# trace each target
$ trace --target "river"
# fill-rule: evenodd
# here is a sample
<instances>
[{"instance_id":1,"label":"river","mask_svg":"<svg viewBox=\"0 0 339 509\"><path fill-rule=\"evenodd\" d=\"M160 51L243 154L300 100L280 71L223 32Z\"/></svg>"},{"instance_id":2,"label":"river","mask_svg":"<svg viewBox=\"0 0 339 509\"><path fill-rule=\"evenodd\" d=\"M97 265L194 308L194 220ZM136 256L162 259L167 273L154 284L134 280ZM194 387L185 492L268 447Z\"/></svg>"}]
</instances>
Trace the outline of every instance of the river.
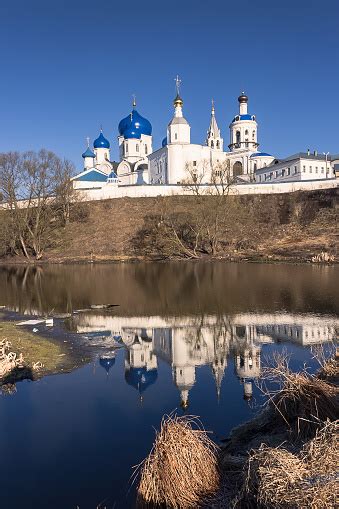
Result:
<instances>
[{"instance_id":1,"label":"river","mask_svg":"<svg viewBox=\"0 0 339 509\"><path fill-rule=\"evenodd\" d=\"M313 370L317 369L311 346L331 343L335 339L339 326L339 267L307 265L232 264L221 262L173 262L167 263L44 266L34 267L0 267L0 304L10 319L55 316L54 327L38 326L38 334L49 335L61 343L69 340L89 352L88 359L77 369L44 377L36 382L18 381L14 395L0 395L0 480L1 508L69 509L122 508L134 507L134 488L129 484L133 469L148 453L163 415L173 411L197 415L216 441L226 437L233 427L254 415L262 401L256 382L263 366L271 360L275 352L288 352L292 369L300 369L305 363Z\"/></svg>"}]
</instances>

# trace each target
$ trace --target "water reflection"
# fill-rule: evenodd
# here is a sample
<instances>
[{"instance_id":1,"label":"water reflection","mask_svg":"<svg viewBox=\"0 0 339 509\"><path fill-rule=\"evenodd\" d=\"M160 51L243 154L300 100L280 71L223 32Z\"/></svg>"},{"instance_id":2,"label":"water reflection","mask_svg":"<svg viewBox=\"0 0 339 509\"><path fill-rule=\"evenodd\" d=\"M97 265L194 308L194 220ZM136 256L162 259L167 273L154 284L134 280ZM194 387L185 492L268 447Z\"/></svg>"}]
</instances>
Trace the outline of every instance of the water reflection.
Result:
<instances>
[{"instance_id":1,"label":"water reflection","mask_svg":"<svg viewBox=\"0 0 339 509\"><path fill-rule=\"evenodd\" d=\"M158 378L158 363L160 359L171 367L173 382L180 394L180 404L185 410L189 404L189 395L196 382L196 369L205 365L210 367L215 381L216 395L220 398L221 386L229 359L233 359L235 374L243 386L243 398L248 399L252 398L254 380L260 376L262 347L270 344L287 342L303 346L310 346L334 341L339 320L327 316L282 314L240 314L232 317L224 316L182 317L175 320L157 316L145 317L119 317L88 313L82 313L74 316L68 325L70 329L88 340L94 348L111 347L113 343L124 347L125 355L124 367L125 371L125 381L139 392L141 400L148 387L156 383ZM99 363L107 372L114 365L115 353L100 355Z\"/></svg>"},{"instance_id":2,"label":"water reflection","mask_svg":"<svg viewBox=\"0 0 339 509\"><path fill-rule=\"evenodd\" d=\"M0 304L23 315L56 316L53 327L38 326L40 332L68 346L76 360L70 373L42 378L41 382L21 383L14 398L0 398L0 451L6 459L0 474L1 507L26 507L43 508L48 500L50 509L68 507L95 508L103 499L108 507L122 508L133 507L126 499L132 468L148 454L163 415L180 406L200 417L206 428L214 432L216 440L227 435L234 426L251 418L256 410L255 405L248 405L243 399L257 398L258 394L254 381L268 358L285 348L291 353L291 368L297 370L306 362L316 369L309 346L333 341L339 326L339 267L295 266L291 265L229 264L215 262L124 265L25 267L0 267ZM119 308L84 310L102 304L119 304ZM42 479L38 490L31 490L37 479ZM144 404L135 404L139 398Z\"/></svg>"},{"instance_id":3,"label":"water reflection","mask_svg":"<svg viewBox=\"0 0 339 509\"><path fill-rule=\"evenodd\" d=\"M156 263L142 264L27 267L0 267L0 305L10 305L21 313L35 314L48 313L52 311L61 313L70 312L75 309L88 307L92 304L113 303L120 305L119 314L126 316L148 315L173 316L209 314L229 314L247 312L282 312L300 313L311 312L339 315L339 303L338 266L239 264L228 264L223 262L199 263L172 262L166 264Z\"/></svg>"}]
</instances>

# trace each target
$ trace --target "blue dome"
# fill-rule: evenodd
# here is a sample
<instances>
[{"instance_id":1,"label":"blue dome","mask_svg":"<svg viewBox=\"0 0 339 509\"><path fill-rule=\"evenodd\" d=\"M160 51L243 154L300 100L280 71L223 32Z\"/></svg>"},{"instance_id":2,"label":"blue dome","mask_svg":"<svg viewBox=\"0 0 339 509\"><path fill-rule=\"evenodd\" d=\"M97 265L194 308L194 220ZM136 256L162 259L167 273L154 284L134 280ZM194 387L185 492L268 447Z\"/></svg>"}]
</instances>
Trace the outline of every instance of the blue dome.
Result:
<instances>
[{"instance_id":1,"label":"blue dome","mask_svg":"<svg viewBox=\"0 0 339 509\"><path fill-rule=\"evenodd\" d=\"M145 366L142 368L130 368L125 374L125 379L128 384L132 386L136 389L141 393L145 391L148 387L156 382L157 378L157 369L147 370Z\"/></svg>"},{"instance_id":2,"label":"blue dome","mask_svg":"<svg viewBox=\"0 0 339 509\"><path fill-rule=\"evenodd\" d=\"M121 134L125 138L135 138L140 139L142 134L151 136L152 132L152 127L150 122L139 114L134 108L131 113L126 117L120 121L118 128L120 136Z\"/></svg>"},{"instance_id":3,"label":"blue dome","mask_svg":"<svg viewBox=\"0 0 339 509\"><path fill-rule=\"evenodd\" d=\"M113 171L115 170L112 170L108 177L108 179L117 179L117 174Z\"/></svg>"},{"instance_id":4,"label":"blue dome","mask_svg":"<svg viewBox=\"0 0 339 509\"><path fill-rule=\"evenodd\" d=\"M232 122L240 121L245 120L255 120L255 116L254 115L246 114L241 114L243 115L238 115L233 118Z\"/></svg>"},{"instance_id":5,"label":"blue dome","mask_svg":"<svg viewBox=\"0 0 339 509\"><path fill-rule=\"evenodd\" d=\"M162 141L162 147L165 147L167 144L167 137L165 137Z\"/></svg>"},{"instance_id":6,"label":"blue dome","mask_svg":"<svg viewBox=\"0 0 339 509\"><path fill-rule=\"evenodd\" d=\"M82 155L83 158L89 157L91 158L95 158L95 155L92 150L88 147L84 153Z\"/></svg>"},{"instance_id":7,"label":"blue dome","mask_svg":"<svg viewBox=\"0 0 339 509\"><path fill-rule=\"evenodd\" d=\"M99 363L106 371L108 373L110 369L115 363L115 357L102 357L99 359Z\"/></svg>"},{"instance_id":8,"label":"blue dome","mask_svg":"<svg viewBox=\"0 0 339 509\"><path fill-rule=\"evenodd\" d=\"M102 132L101 130L99 137L95 140L94 141L93 145L95 149L100 148L104 148L108 149L110 148L110 144L108 140L104 137Z\"/></svg>"},{"instance_id":9,"label":"blue dome","mask_svg":"<svg viewBox=\"0 0 339 509\"><path fill-rule=\"evenodd\" d=\"M250 157L250 158L263 157L273 157L273 156L267 153L261 152L255 152L257 153L253 153Z\"/></svg>"}]
</instances>

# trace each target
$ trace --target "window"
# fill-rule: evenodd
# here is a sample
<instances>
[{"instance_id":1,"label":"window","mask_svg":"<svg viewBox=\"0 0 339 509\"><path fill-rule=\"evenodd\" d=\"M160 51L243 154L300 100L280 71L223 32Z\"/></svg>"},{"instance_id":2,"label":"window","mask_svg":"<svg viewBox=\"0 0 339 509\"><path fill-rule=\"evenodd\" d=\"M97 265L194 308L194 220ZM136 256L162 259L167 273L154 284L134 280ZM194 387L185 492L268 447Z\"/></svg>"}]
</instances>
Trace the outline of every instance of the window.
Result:
<instances>
[{"instance_id":1,"label":"window","mask_svg":"<svg viewBox=\"0 0 339 509\"><path fill-rule=\"evenodd\" d=\"M303 172L306 172L306 166L304 164L303 168Z\"/></svg>"},{"instance_id":2,"label":"window","mask_svg":"<svg viewBox=\"0 0 339 509\"><path fill-rule=\"evenodd\" d=\"M196 167L197 165L197 161L193 161L193 166Z\"/></svg>"},{"instance_id":3,"label":"window","mask_svg":"<svg viewBox=\"0 0 339 509\"><path fill-rule=\"evenodd\" d=\"M323 175L324 171L324 168L321 168L321 172Z\"/></svg>"},{"instance_id":4,"label":"window","mask_svg":"<svg viewBox=\"0 0 339 509\"><path fill-rule=\"evenodd\" d=\"M282 177L286 176L285 175L285 169L282 169Z\"/></svg>"},{"instance_id":5,"label":"window","mask_svg":"<svg viewBox=\"0 0 339 509\"><path fill-rule=\"evenodd\" d=\"M269 179L272 180L273 174L273 172L270 172Z\"/></svg>"},{"instance_id":6,"label":"window","mask_svg":"<svg viewBox=\"0 0 339 509\"><path fill-rule=\"evenodd\" d=\"M315 167L315 173L318 173L318 167Z\"/></svg>"},{"instance_id":7,"label":"window","mask_svg":"<svg viewBox=\"0 0 339 509\"><path fill-rule=\"evenodd\" d=\"M216 147L219 148L220 144L219 145L219 140L217 140L216 143Z\"/></svg>"},{"instance_id":8,"label":"window","mask_svg":"<svg viewBox=\"0 0 339 509\"><path fill-rule=\"evenodd\" d=\"M213 150L214 146L214 143L212 139L211 143L211 147Z\"/></svg>"},{"instance_id":9,"label":"window","mask_svg":"<svg viewBox=\"0 0 339 509\"><path fill-rule=\"evenodd\" d=\"M263 181L262 180L262 176L260 174L259 178L259 182Z\"/></svg>"},{"instance_id":10,"label":"window","mask_svg":"<svg viewBox=\"0 0 339 509\"><path fill-rule=\"evenodd\" d=\"M137 143L136 148L136 152L139 152L139 146Z\"/></svg>"},{"instance_id":11,"label":"window","mask_svg":"<svg viewBox=\"0 0 339 509\"><path fill-rule=\"evenodd\" d=\"M145 143L145 153L147 156L148 150L147 145Z\"/></svg>"},{"instance_id":12,"label":"window","mask_svg":"<svg viewBox=\"0 0 339 509\"><path fill-rule=\"evenodd\" d=\"M309 169L310 173L312 173L312 166L310 166Z\"/></svg>"},{"instance_id":13,"label":"window","mask_svg":"<svg viewBox=\"0 0 339 509\"><path fill-rule=\"evenodd\" d=\"M258 170L257 169L257 163L254 163L254 171Z\"/></svg>"},{"instance_id":14,"label":"window","mask_svg":"<svg viewBox=\"0 0 339 509\"><path fill-rule=\"evenodd\" d=\"M126 143L125 148L126 155L128 152L128 143Z\"/></svg>"},{"instance_id":15,"label":"window","mask_svg":"<svg viewBox=\"0 0 339 509\"><path fill-rule=\"evenodd\" d=\"M297 174L297 166L294 166L294 174Z\"/></svg>"},{"instance_id":16,"label":"window","mask_svg":"<svg viewBox=\"0 0 339 509\"><path fill-rule=\"evenodd\" d=\"M239 144L240 144L240 131L236 131L236 143Z\"/></svg>"},{"instance_id":17,"label":"window","mask_svg":"<svg viewBox=\"0 0 339 509\"><path fill-rule=\"evenodd\" d=\"M290 168L287 168L287 175L290 175Z\"/></svg>"},{"instance_id":18,"label":"window","mask_svg":"<svg viewBox=\"0 0 339 509\"><path fill-rule=\"evenodd\" d=\"M245 136L248 136L248 130L245 130Z\"/></svg>"},{"instance_id":19,"label":"window","mask_svg":"<svg viewBox=\"0 0 339 509\"><path fill-rule=\"evenodd\" d=\"M255 140L255 132L253 129L252 134L252 140Z\"/></svg>"},{"instance_id":20,"label":"window","mask_svg":"<svg viewBox=\"0 0 339 509\"><path fill-rule=\"evenodd\" d=\"M175 140L177 140L177 133L175 133Z\"/></svg>"},{"instance_id":21,"label":"window","mask_svg":"<svg viewBox=\"0 0 339 509\"><path fill-rule=\"evenodd\" d=\"M279 173L277 170L275 173L275 178L278 178L279 174Z\"/></svg>"}]
</instances>

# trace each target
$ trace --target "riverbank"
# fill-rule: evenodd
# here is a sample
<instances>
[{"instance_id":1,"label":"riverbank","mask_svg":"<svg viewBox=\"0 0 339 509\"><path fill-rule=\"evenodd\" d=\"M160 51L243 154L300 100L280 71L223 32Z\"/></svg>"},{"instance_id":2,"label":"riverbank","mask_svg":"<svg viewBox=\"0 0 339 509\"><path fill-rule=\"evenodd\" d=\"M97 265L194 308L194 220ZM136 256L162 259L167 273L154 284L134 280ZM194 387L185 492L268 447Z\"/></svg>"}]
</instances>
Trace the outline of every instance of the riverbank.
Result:
<instances>
[{"instance_id":1,"label":"riverbank","mask_svg":"<svg viewBox=\"0 0 339 509\"><path fill-rule=\"evenodd\" d=\"M294 373L290 371L286 362L280 359L277 365L263 372L260 384L267 399L265 407L254 419L235 428L224 442L219 455L220 468L222 473L221 484L216 503L211 506L215 509L259 507L263 508L292 509L296 507L319 509L334 507L338 496L337 469L339 410L339 351L331 359L327 360L320 354L322 366L314 377L305 371Z\"/></svg>"},{"instance_id":2,"label":"riverbank","mask_svg":"<svg viewBox=\"0 0 339 509\"><path fill-rule=\"evenodd\" d=\"M44 336L38 331L34 333L22 326L18 326L16 322L4 320L0 318L0 344L5 345L4 353L10 354L10 358L21 360L18 362L13 362L9 367L8 371L4 370L0 379L0 390L7 391L5 386L9 385L13 387L19 381L27 379L32 380L37 380L45 376L60 373L68 372L82 365L86 360L84 357L76 354L72 346L68 341Z\"/></svg>"},{"instance_id":3,"label":"riverbank","mask_svg":"<svg viewBox=\"0 0 339 509\"><path fill-rule=\"evenodd\" d=\"M177 418L172 415L164 417L150 454L140 466L140 479L138 491L139 507L163 507L187 509L202 507L206 509L246 509L250 508L273 509L292 509L296 507L317 509L334 508L338 497L337 471L339 398L339 356L338 352L329 360L325 360L324 351L320 349L316 354L323 365L315 376L304 370L298 373L290 371L286 356L277 357L274 366L265 369L259 380L259 385L266 398L264 409L252 420L234 429L221 448L212 443L198 419L191 416Z\"/></svg>"},{"instance_id":4,"label":"riverbank","mask_svg":"<svg viewBox=\"0 0 339 509\"><path fill-rule=\"evenodd\" d=\"M180 259L308 263L338 263L339 257L337 226L338 222L338 191L334 189L325 191L296 193L282 195L244 196L228 197L217 216L215 211L216 197L205 197L200 201L191 196L177 196L162 198L119 199L77 204L73 209L69 222L64 229L56 229L47 244L42 257L37 263L32 256L29 261L22 256L14 255L2 248L0 239L0 263L7 264L47 263L52 264L77 263L118 263ZM211 232L217 223L217 230L211 238Z\"/></svg>"}]
</instances>

